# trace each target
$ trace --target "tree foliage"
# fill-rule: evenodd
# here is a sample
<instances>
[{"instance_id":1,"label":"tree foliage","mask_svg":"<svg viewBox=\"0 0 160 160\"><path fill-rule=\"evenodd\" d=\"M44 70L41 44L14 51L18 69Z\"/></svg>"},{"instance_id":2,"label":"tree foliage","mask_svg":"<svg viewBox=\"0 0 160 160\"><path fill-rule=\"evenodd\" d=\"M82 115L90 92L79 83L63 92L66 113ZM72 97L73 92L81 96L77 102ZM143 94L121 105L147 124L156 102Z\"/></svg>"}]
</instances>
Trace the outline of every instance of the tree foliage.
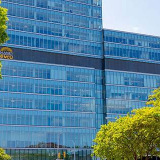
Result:
<instances>
[{"instance_id":1,"label":"tree foliage","mask_svg":"<svg viewBox=\"0 0 160 160\"><path fill-rule=\"evenodd\" d=\"M153 95L150 95L148 99L147 105L151 105L155 107L160 107L160 88L157 89L153 91Z\"/></svg>"},{"instance_id":2,"label":"tree foliage","mask_svg":"<svg viewBox=\"0 0 160 160\"><path fill-rule=\"evenodd\" d=\"M11 157L5 153L5 152L1 147L0 150L0 160L11 160Z\"/></svg>"},{"instance_id":3,"label":"tree foliage","mask_svg":"<svg viewBox=\"0 0 160 160\"><path fill-rule=\"evenodd\" d=\"M7 26L7 20L8 22L7 13L7 9L6 9L2 7L0 7L0 45L4 43L8 40L8 36L6 32ZM1 4L1 0L0 0L0 4Z\"/></svg>"},{"instance_id":4,"label":"tree foliage","mask_svg":"<svg viewBox=\"0 0 160 160\"><path fill-rule=\"evenodd\" d=\"M113 160L133 160L142 159L144 156L148 160L150 156L159 156L160 146L160 107L158 106L160 99L160 89L156 89L158 90L155 90L153 95L149 97L149 101L148 104L151 105L151 104L158 107L146 107L132 111L132 114L129 114L125 117L120 118L115 122L110 122L106 125L102 125L100 130L97 134L95 140L94 138L95 145L93 146L94 150L94 154L102 159Z\"/></svg>"},{"instance_id":5,"label":"tree foliage","mask_svg":"<svg viewBox=\"0 0 160 160\"><path fill-rule=\"evenodd\" d=\"M7 13L7 9L6 9L2 7L0 7L0 45L2 45L4 43L8 40L8 36L6 32L7 26L7 20L8 22ZM2 65L0 61L0 80L2 78L1 71ZM0 0L0 4L1 4L1 0Z\"/></svg>"}]
</instances>

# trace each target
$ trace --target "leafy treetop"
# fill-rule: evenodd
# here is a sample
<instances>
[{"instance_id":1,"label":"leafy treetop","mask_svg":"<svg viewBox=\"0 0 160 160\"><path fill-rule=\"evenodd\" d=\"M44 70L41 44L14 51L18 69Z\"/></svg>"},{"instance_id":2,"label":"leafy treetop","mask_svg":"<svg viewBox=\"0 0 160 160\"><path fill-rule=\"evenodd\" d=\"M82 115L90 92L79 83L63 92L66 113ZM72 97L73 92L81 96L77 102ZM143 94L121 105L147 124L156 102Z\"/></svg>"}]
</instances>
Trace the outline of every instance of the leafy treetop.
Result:
<instances>
[{"instance_id":1,"label":"leafy treetop","mask_svg":"<svg viewBox=\"0 0 160 160\"><path fill-rule=\"evenodd\" d=\"M11 160L11 157L5 153L5 152L1 147L0 150L0 160Z\"/></svg>"},{"instance_id":2,"label":"leafy treetop","mask_svg":"<svg viewBox=\"0 0 160 160\"><path fill-rule=\"evenodd\" d=\"M6 32L7 26L7 20L8 22L7 13L7 9L6 9L2 7L0 7L0 45L2 45L4 43L8 40L8 36ZM2 65L0 61L0 80L2 78L1 71ZM0 4L1 4L1 0L0 0Z\"/></svg>"},{"instance_id":3,"label":"leafy treetop","mask_svg":"<svg viewBox=\"0 0 160 160\"><path fill-rule=\"evenodd\" d=\"M0 45L4 43L8 40L8 36L6 32L7 26L7 20L8 22L7 13L7 9L6 9L2 7L0 7ZM1 0L0 0L0 4L1 4Z\"/></svg>"},{"instance_id":4,"label":"leafy treetop","mask_svg":"<svg viewBox=\"0 0 160 160\"><path fill-rule=\"evenodd\" d=\"M116 122L110 122L106 125L102 125L100 130L97 134L95 139L94 140L95 144L93 147L94 151L93 154L98 157L102 159L113 160L133 160L142 159L144 156L148 160L150 155L151 156L160 156L160 121L160 107L158 107L160 102L160 89L156 89L158 90L155 90L153 95L149 97L149 102L147 102L151 105L158 106L156 107L146 107L139 109L134 110L133 109L132 114L128 114L126 117L122 117L116 120Z\"/></svg>"},{"instance_id":5,"label":"leafy treetop","mask_svg":"<svg viewBox=\"0 0 160 160\"><path fill-rule=\"evenodd\" d=\"M155 107L160 107L160 88L157 89L153 91L153 95L150 95L148 99L147 105L151 105Z\"/></svg>"}]
</instances>

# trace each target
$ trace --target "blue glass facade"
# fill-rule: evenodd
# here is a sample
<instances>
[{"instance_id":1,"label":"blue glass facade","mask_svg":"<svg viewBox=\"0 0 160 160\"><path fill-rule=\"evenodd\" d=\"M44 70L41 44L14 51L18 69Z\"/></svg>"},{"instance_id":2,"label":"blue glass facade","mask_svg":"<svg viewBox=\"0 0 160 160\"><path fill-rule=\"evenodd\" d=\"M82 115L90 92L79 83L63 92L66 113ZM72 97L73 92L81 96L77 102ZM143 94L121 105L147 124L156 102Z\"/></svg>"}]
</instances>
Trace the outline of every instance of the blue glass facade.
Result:
<instances>
[{"instance_id":1,"label":"blue glass facade","mask_svg":"<svg viewBox=\"0 0 160 160\"><path fill-rule=\"evenodd\" d=\"M103 113L101 76L102 72L101 71L87 68L80 68L68 66L48 65L44 64L15 61L6 61L2 61L3 68L2 72L3 78L0 83L0 90L1 94L0 98L1 106L1 117L0 122L1 126L1 130L3 142L0 144L5 148L24 148L37 145L40 143L48 143L57 145L57 137L61 132L60 141L60 145L68 147L73 147L71 140L75 142L77 147L83 148L85 146L91 147L93 139L97 129L102 123L102 115L98 115L97 113Z\"/></svg>"},{"instance_id":2,"label":"blue glass facade","mask_svg":"<svg viewBox=\"0 0 160 160\"><path fill-rule=\"evenodd\" d=\"M91 147L93 144L93 140L97 131L103 123L102 74L102 67L101 63L103 55L102 48L102 4L101 0L2 0L2 6L8 9L8 17L9 19L7 32L10 38L5 45L13 50L13 60L2 60L2 70L3 78L0 82L0 108L1 114L0 123L1 127L0 131L1 135L1 139L0 146L6 149L16 160L19 155L22 158L26 154L45 154L45 160L58 158L56 153L71 150L70 156L73 156L74 146L76 149L76 154L81 159L91 159ZM34 149L39 148L39 150Z\"/></svg>"},{"instance_id":3,"label":"blue glass facade","mask_svg":"<svg viewBox=\"0 0 160 160\"><path fill-rule=\"evenodd\" d=\"M102 57L102 31L102 4L101 0L90 0L86 1L82 0L75 1L67 0L24 0L3 0L3 6L8 8L8 16L10 20L8 24L8 32L10 39L7 43L7 45L13 47L28 48L35 50L40 50L59 53L68 54L74 54L83 56Z\"/></svg>"},{"instance_id":4,"label":"blue glass facade","mask_svg":"<svg viewBox=\"0 0 160 160\"><path fill-rule=\"evenodd\" d=\"M129 33L125 32L108 30L104 30L105 53L104 53L106 57L112 57L117 58L134 60L139 61L143 61L155 63L160 63L157 61L160 61L160 39L159 37L143 35L139 34Z\"/></svg>"},{"instance_id":5,"label":"blue glass facade","mask_svg":"<svg viewBox=\"0 0 160 160\"><path fill-rule=\"evenodd\" d=\"M115 121L116 117L123 116L135 108L139 108L145 105L148 95L151 94L152 90L160 86L160 38L156 37L125 32L109 30L102 30L102 4L101 0L2 0L2 6L8 8L8 15L9 19L7 31L10 39L4 46L11 48L13 52L13 60L1 59L3 67L2 70L3 78L0 82L0 146L6 149L7 153L11 154L15 160L28 160L32 157L48 160L52 160L57 158L57 153L64 151L70 155L70 159L73 159L73 152L76 151L76 157L80 160L88 160L93 159L90 155L92 151L93 140L101 125L110 121Z\"/></svg>"},{"instance_id":6,"label":"blue glass facade","mask_svg":"<svg viewBox=\"0 0 160 160\"><path fill-rule=\"evenodd\" d=\"M160 52L159 46L160 38L151 36L137 34L118 31L108 30L104 30L104 54L106 63L105 66L105 74L106 96L106 105L105 109L106 115L106 121L115 121L115 117L123 116L132 110L138 108L144 107L149 94L150 95L154 89L160 87L160 73L156 71L159 70Z\"/></svg>"}]
</instances>

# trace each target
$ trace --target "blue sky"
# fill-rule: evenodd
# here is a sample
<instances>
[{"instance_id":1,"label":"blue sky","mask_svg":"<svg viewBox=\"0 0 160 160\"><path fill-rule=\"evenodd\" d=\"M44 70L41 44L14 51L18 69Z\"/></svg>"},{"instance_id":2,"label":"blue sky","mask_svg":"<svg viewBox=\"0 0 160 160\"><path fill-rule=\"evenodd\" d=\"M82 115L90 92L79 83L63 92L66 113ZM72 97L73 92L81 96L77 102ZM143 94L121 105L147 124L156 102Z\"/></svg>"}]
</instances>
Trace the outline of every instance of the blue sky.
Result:
<instances>
[{"instance_id":1,"label":"blue sky","mask_svg":"<svg viewBox=\"0 0 160 160\"><path fill-rule=\"evenodd\" d=\"M160 0L102 0L103 2L103 24L104 28L120 30L125 31L140 33L152 35L160 36Z\"/></svg>"}]
</instances>

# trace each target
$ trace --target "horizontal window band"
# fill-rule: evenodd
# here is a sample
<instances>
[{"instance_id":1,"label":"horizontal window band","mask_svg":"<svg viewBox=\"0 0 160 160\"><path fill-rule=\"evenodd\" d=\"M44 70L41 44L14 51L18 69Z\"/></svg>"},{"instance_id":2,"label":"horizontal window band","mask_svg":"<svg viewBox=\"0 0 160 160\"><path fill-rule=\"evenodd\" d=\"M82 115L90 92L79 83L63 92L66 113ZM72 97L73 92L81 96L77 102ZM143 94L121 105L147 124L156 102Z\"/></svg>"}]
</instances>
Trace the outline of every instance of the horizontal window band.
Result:
<instances>
[{"instance_id":1,"label":"horizontal window band","mask_svg":"<svg viewBox=\"0 0 160 160\"><path fill-rule=\"evenodd\" d=\"M105 69L115 70L118 71L122 71L135 72L139 73L156 74L160 74L160 64L149 63L145 62L132 61L128 60L124 60L116 59L106 58L105 61Z\"/></svg>"},{"instance_id":2,"label":"horizontal window band","mask_svg":"<svg viewBox=\"0 0 160 160\"><path fill-rule=\"evenodd\" d=\"M55 53L40 51L32 50L17 48L11 48L13 51L13 60L23 61L30 62L37 62L42 63L68 66L83 67L96 69L101 70L103 70L103 59L99 58L89 57L72 55L59 53ZM115 70L120 71L132 72L152 74L160 74L160 64L158 64L143 62L134 61L117 59L109 58L105 58L105 69Z\"/></svg>"},{"instance_id":3,"label":"horizontal window band","mask_svg":"<svg viewBox=\"0 0 160 160\"><path fill-rule=\"evenodd\" d=\"M64 65L80 67L85 67L89 68L98 69L102 70L103 67L102 66L103 63L102 62L103 60L99 58L88 57L82 56L70 55L58 53L53 53L41 51L32 50L16 48L11 48L13 51L13 60L18 60L22 61L35 62L43 63L54 64Z\"/></svg>"}]
</instances>

